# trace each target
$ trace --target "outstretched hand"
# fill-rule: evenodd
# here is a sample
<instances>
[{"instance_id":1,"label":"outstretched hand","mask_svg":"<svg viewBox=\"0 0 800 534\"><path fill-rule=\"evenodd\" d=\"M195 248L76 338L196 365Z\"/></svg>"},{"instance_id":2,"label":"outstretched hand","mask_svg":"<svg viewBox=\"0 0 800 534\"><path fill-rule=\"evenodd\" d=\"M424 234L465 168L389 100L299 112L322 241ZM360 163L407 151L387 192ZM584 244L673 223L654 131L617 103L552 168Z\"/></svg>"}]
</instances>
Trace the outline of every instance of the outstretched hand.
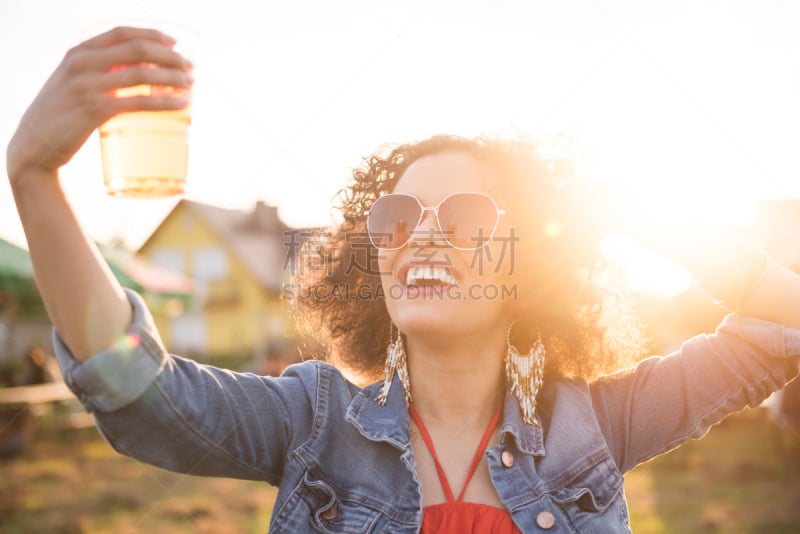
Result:
<instances>
[{"instance_id":1,"label":"outstretched hand","mask_svg":"<svg viewBox=\"0 0 800 534\"><path fill-rule=\"evenodd\" d=\"M157 111L182 109L188 105L187 90L192 86L191 63L172 49L175 43L173 39L156 30L125 27L119 27L88 40L70 49L25 113L8 147L7 168L12 184L23 179L33 171L52 173L69 161L96 128L118 113L133 111ZM118 96L115 90L143 84L174 87L185 91L161 92L154 95Z\"/></svg>"}]
</instances>

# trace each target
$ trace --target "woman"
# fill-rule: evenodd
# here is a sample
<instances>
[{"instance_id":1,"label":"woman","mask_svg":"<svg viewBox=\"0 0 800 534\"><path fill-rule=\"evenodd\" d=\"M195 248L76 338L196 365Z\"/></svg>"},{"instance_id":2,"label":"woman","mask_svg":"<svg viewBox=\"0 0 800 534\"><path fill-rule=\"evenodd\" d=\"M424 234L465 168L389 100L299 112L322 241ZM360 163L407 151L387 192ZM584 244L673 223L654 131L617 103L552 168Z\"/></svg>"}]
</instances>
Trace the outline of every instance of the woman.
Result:
<instances>
[{"instance_id":1,"label":"woman","mask_svg":"<svg viewBox=\"0 0 800 534\"><path fill-rule=\"evenodd\" d=\"M117 284L75 218L59 186L58 172L97 126L118 112L142 109L179 109L187 104L179 97L113 98L112 89L142 83L191 87L191 65L172 50L173 40L152 30L118 28L71 49L27 112L8 148L8 171L46 307L55 325L57 353L66 379L116 450L166 468L194 474L265 480L280 487L270 528L274 532L620 532L629 531L621 474L643 461L702 433L730 412L757 403L797 374L800 351L800 279L756 250L714 241L712 247L675 251L712 291L742 312L723 321L716 335L695 337L670 357L646 359L634 369L601 376L634 352L601 276L599 266L587 263L589 247L602 231L587 232L581 202L551 178L546 163L536 159L525 145L499 141L438 137L367 159L344 196L344 222L328 240L305 251L296 306L305 324L326 338L329 361L377 381L363 388L345 379L337 367L315 360L291 367L279 378L232 373L166 354L141 299ZM110 68L147 62L159 68Z\"/></svg>"}]
</instances>

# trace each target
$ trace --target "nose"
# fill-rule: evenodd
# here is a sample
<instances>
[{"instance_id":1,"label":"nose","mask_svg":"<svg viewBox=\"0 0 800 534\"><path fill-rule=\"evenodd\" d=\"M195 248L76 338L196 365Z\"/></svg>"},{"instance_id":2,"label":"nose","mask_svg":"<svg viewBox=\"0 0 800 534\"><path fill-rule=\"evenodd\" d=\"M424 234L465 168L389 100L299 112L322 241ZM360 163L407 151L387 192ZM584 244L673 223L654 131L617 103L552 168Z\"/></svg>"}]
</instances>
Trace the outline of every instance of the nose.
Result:
<instances>
[{"instance_id":1,"label":"nose","mask_svg":"<svg viewBox=\"0 0 800 534\"><path fill-rule=\"evenodd\" d=\"M433 209L426 209L419 223L416 228L412 229L409 244L412 247L419 247L434 246L441 238Z\"/></svg>"}]
</instances>

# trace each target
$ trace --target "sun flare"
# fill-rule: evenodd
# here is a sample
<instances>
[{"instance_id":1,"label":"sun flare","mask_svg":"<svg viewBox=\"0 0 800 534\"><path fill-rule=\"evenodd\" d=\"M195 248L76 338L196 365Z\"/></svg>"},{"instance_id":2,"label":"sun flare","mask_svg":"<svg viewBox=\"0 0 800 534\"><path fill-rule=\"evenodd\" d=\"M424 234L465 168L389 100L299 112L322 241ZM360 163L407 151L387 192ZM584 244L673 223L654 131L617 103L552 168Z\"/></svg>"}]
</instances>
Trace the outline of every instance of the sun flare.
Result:
<instances>
[{"instance_id":1,"label":"sun flare","mask_svg":"<svg viewBox=\"0 0 800 534\"><path fill-rule=\"evenodd\" d=\"M692 283L692 276L684 269L674 262L658 254L627 236L616 234L608 237L601 243L601 250L606 257L619 264L631 291L662 299L666 299L686 291Z\"/></svg>"}]
</instances>

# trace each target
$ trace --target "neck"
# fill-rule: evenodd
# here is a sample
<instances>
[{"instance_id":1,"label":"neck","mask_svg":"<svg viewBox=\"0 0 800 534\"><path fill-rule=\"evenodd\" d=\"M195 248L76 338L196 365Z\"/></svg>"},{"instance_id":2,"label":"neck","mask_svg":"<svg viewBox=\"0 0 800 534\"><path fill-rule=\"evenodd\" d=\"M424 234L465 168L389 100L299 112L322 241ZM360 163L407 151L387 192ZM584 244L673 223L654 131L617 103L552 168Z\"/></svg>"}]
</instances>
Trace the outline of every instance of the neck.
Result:
<instances>
[{"instance_id":1,"label":"neck","mask_svg":"<svg viewBox=\"0 0 800 534\"><path fill-rule=\"evenodd\" d=\"M423 419L439 425L484 425L494 412L504 392L505 383L504 370L505 332L499 331L470 336L447 336L451 339L458 337L458 341L445 343L437 342L428 342L424 339L408 337L407 342L409 373L415 407Z\"/></svg>"}]
</instances>

